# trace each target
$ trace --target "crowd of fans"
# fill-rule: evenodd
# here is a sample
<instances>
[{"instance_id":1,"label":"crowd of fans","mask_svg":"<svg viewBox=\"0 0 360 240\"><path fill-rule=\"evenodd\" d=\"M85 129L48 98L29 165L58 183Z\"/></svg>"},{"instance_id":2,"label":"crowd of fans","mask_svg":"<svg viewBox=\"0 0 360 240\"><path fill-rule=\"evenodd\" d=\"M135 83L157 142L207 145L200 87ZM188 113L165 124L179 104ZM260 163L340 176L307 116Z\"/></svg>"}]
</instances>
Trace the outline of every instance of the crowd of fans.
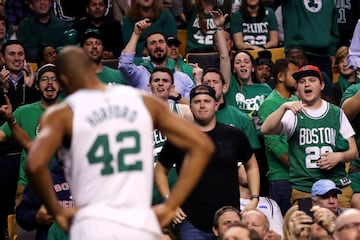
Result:
<instances>
[{"instance_id":1,"label":"crowd of fans","mask_svg":"<svg viewBox=\"0 0 360 240\"><path fill-rule=\"evenodd\" d=\"M322 0L314 1L292 0L169 0L83 0L79 1L41 0L0 0L0 44L1 50L0 93L0 188L2 192L0 212L0 239L42 239L66 239L67 235L60 230L29 186L24 169L27 151L40 128L39 119L45 110L65 98L56 80L54 63L58 52L66 45L80 45L93 61L98 77L109 85L122 84L141 89L168 102L170 110L187 119L196 122L216 143L218 150L204 174L203 180L179 211L171 226L163 230L163 239L217 239L360 239L360 167L360 158L358 152L360 145L360 76L359 72L360 0ZM177 177L183 155L167 146L166 137L155 129L153 133L155 170L153 204L166 200ZM70 190L64 176L61 159L54 155L53 168L54 188L63 207L74 207ZM208 95L215 99L214 111L209 110L211 116L202 121L191 103L191 90L199 85L208 91ZM239 142L222 136L218 125L215 133L205 130L212 119L237 129ZM179 48L185 45L185 53L218 53L207 57L196 63L187 63ZM282 48L285 58L275 59L272 54L272 48ZM180 41L177 35L179 28L187 31L187 41ZM239 162L236 166L217 163L234 158ZM16 223L8 220L8 216L16 213ZM255 59L249 50L258 52Z\"/></svg>"}]
</instances>

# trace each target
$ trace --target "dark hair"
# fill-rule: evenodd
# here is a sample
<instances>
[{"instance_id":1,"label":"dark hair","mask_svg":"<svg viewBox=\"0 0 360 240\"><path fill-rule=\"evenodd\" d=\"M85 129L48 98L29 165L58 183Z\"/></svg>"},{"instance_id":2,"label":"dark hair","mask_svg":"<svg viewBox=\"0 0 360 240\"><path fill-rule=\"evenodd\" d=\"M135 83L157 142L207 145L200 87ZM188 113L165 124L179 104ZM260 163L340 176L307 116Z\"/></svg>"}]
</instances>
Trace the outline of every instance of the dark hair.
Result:
<instances>
[{"instance_id":1,"label":"dark hair","mask_svg":"<svg viewBox=\"0 0 360 240\"><path fill-rule=\"evenodd\" d=\"M303 53L305 56L305 52L303 48L296 46L289 49L289 50L285 52L285 56L288 57L289 53L293 51L299 51Z\"/></svg>"},{"instance_id":2,"label":"dark hair","mask_svg":"<svg viewBox=\"0 0 360 240\"><path fill-rule=\"evenodd\" d=\"M219 219L224 213L229 212L234 212L239 216L239 220L241 220L241 218L240 211L236 208L232 206L224 206L220 208L215 212L213 226L216 229L218 229L219 225ZM245 228L247 228L246 225L245 226L244 224Z\"/></svg>"},{"instance_id":3,"label":"dark hair","mask_svg":"<svg viewBox=\"0 0 360 240\"><path fill-rule=\"evenodd\" d=\"M222 73L221 73L219 69L211 67L209 68L208 68L203 72L202 79L201 79L203 83L203 80L204 76L208 73L217 73L220 77L222 84L225 84L225 80Z\"/></svg>"},{"instance_id":4,"label":"dark hair","mask_svg":"<svg viewBox=\"0 0 360 240\"><path fill-rule=\"evenodd\" d=\"M269 66L271 68L273 67L272 56L272 55L271 51L267 50L263 50L258 52L258 56L255 60L255 64L256 66L265 65Z\"/></svg>"},{"instance_id":5,"label":"dark hair","mask_svg":"<svg viewBox=\"0 0 360 240\"><path fill-rule=\"evenodd\" d=\"M279 73L283 73L286 74L288 70L288 65L291 63L297 66L297 64L293 59L289 58L281 58L276 60L273 66L272 73L274 78L277 83L278 79L278 75Z\"/></svg>"},{"instance_id":6,"label":"dark hair","mask_svg":"<svg viewBox=\"0 0 360 240\"><path fill-rule=\"evenodd\" d=\"M87 0L86 2L86 6L89 6L91 1L93 0ZM105 5L106 5L107 8L108 6L108 0L103 0Z\"/></svg>"},{"instance_id":7,"label":"dark hair","mask_svg":"<svg viewBox=\"0 0 360 240\"><path fill-rule=\"evenodd\" d=\"M252 54L249 53L251 52L244 50L241 50L237 51L234 57L234 60L236 56L241 53L244 53L248 55L251 61L253 66L255 66L255 60Z\"/></svg>"},{"instance_id":8,"label":"dark hair","mask_svg":"<svg viewBox=\"0 0 360 240\"><path fill-rule=\"evenodd\" d=\"M44 58L43 60L44 50L48 47L52 47L56 52L56 48L53 46L52 45L43 43L43 45L42 43L37 53L37 63L38 67L41 67L43 64L43 62Z\"/></svg>"},{"instance_id":9,"label":"dark hair","mask_svg":"<svg viewBox=\"0 0 360 240\"><path fill-rule=\"evenodd\" d=\"M5 23L6 29L6 33L8 31L9 27L9 23L8 19L5 15L1 14L0 15L0 21L4 21Z\"/></svg>"},{"instance_id":10,"label":"dark hair","mask_svg":"<svg viewBox=\"0 0 360 240\"><path fill-rule=\"evenodd\" d=\"M166 43L167 38L164 33L158 31L154 32L156 31L152 32L151 32L148 34L147 35L144 42L144 47L147 48L147 41L149 37L155 34L159 34L163 36Z\"/></svg>"},{"instance_id":11,"label":"dark hair","mask_svg":"<svg viewBox=\"0 0 360 240\"><path fill-rule=\"evenodd\" d=\"M24 46L19 42L21 41L15 40L9 40L7 41L3 44L1 48L1 52L3 55L4 57L6 49L6 48L11 45L20 45L24 50L25 52L25 50Z\"/></svg>"},{"instance_id":12,"label":"dark hair","mask_svg":"<svg viewBox=\"0 0 360 240\"><path fill-rule=\"evenodd\" d=\"M239 10L243 15L245 22L247 22L252 21L253 17L251 16L249 11L247 9L248 5L246 1L247 0L243 0ZM262 1L263 0L259 0L259 8L257 14L255 18L257 22L258 22L262 21L266 14L265 6L264 5Z\"/></svg>"},{"instance_id":13,"label":"dark hair","mask_svg":"<svg viewBox=\"0 0 360 240\"><path fill-rule=\"evenodd\" d=\"M174 78L173 74L169 68L165 67L155 67L152 72L149 79L149 83L153 82L152 81L152 77L154 73L159 72L163 72L168 73L171 77L171 83L174 84Z\"/></svg>"}]
</instances>

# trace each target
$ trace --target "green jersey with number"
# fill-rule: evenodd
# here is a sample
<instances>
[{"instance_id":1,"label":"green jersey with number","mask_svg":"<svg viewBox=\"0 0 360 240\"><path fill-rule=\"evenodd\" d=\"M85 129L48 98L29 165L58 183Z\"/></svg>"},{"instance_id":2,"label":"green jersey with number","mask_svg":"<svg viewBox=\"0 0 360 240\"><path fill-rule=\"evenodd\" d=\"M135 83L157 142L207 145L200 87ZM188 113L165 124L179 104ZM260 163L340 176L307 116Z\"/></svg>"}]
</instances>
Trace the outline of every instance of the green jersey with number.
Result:
<instances>
[{"instance_id":1,"label":"green jersey with number","mask_svg":"<svg viewBox=\"0 0 360 240\"><path fill-rule=\"evenodd\" d=\"M344 163L338 163L335 167L330 170L324 170L320 169L317 163L323 153L340 151L348 149L348 145L347 139L344 139L339 132L342 119L341 111L337 106L327 103L327 108L324 114L316 118L308 115L303 111L297 114L295 122L296 126L293 133L289 139L289 154L290 168L289 175L292 186L295 189L306 192L311 192L311 188L313 183L320 179L330 179L334 181L339 188L349 184Z\"/></svg>"},{"instance_id":2,"label":"green jersey with number","mask_svg":"<svg viewBox=\"0 0 360 240\"><path fill-rule=\"evenodd\" d=\"M143 94L138 90L127 86L115 85L106 89L86 89L80 90L70 95L64 100L73 111L71 142L70 146L63 145L60 152L64 161L66 177L70 185L73 198L78 206L83 206L77 213L77 218L73 221L80 221L85 218L101 219L127 225L132 228L144 229L151 232L160 233L160 228L151 208L151 198L153 179L152 137L151 133L153 129L153 120L143 100Z\"/></svg>"},{"instance_id":3,"label":"green jersey with number","mask_svg":"<svg viewBox=\"0 0 360 240\"><path fill-rule=\"evenodd\" d=\"M213 51L213 36L216 31L216 26L214 22L213 17L209 14L203 13L205 12L199 13L199 12L194 3L190 12L186 15L187 19L187 31L186 52L199 51L200 48L202 52L203 51ZM207 29L205 33L202 33L200 29L199 18L199 14L202 14L205 20Z\"/></svg>"},{"instance_id":4,"label":"green jersey with number","mask_svg":"<svg viewBox=\"0 0 360 240\"><path fill-rule=\"evenodd\" d=\"M231 23L230 21L231 29L231 34L234 34L240 32L243 34L243 41L250 45L262 46L266 44L266 43L270 41L270 31L278 31L278 26L276 18L274 11L270 8L265 8L265 15L263 19L259 20L255 17L251 17L250 21L245 21L243 14L239 11L235 12L231 17Z\"/></svg>"}]
</instances>

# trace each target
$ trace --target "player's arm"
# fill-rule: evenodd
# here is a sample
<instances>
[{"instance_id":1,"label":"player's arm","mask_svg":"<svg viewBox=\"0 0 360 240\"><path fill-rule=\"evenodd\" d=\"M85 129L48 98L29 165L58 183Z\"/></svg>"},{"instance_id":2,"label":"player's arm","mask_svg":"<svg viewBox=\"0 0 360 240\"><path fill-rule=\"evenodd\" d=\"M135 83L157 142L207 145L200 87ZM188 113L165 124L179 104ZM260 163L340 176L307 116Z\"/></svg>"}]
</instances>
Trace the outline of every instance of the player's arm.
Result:
<instances>
[{"instance_id":1,"label":"player's arm","mask_svg":"<svg viewBox=\"0 0 360 240\"><path fill-rule=\"evenodd\" d=\"M181 104L179 104L179 106L183 115L182 116L186 119L190 120L192 122L194 119L193 115L190 109L189 105Z\"/></svg>"},{"instance_id":2,"label":"player's arm","mask_svg":"<svg viewBox=\"0 0 360 240\"><path fill-rule=\"evenodd\" d=\"M199 179L209 159L214 151L214 145L207 135L199 130L195 124L180 118L175 114L169 111L167 104L152 96L144 95L144 101L152 116L155 128L159 129L162 133L166 135L168 140L177 147L186 151L187 155L184 161L177 181L168 199L163 206L156 209L155 210L159 219L160 225L164 226L170 222L175 215L178 206L180 206L192 190Z\"/></svg>"},{"instance_id":3,"label":"player's arm","mask_svg":"<svg viewBox=\"0 0 360 240\"><path fill-rule=\"evenodd\" d=\"M170 195L170 189L168 179L168 173L170 169L169 169L163 165L162 165L158 160L156 164L154 176L156 185L162 197L165 199Z\"/></svg>"},{"instance_id":4,"label":"player's arm","mask_svg":"<svg viewBox=\"0 0 360 240\"><path fill-rule=\"evenodd\" d=\"M28 156L26 162L26 172L29 179L29 182L36 193L43 201L46 207L49 211L56 219L61 228L67 230L69 226L69 221L64 215L64 211L59 204L53 188L52 181L48 165L53 156L57 151L64 138L71 136L72 113L69 107L64 103L48 109L43 116L40 123L41 125L41 130L34 141L28 153Z\"/></svg>"},{"instance_id":5,"label":"player's arm","mask_svg":"<svg viewBox=\"0 0 360 240\"><path fill-rule=\"evenodd\" d=\"M269 115L263 123L261 127L261 133L267 135L276 134L280 134L282 130L283 126L282 125L281 120L283 116L287 110L291 110L294 114L296 114L303 109L304 106L301 101L293 101L291 102L287 102L283 104L275 111Z\"/></svg>"}]
</instances>

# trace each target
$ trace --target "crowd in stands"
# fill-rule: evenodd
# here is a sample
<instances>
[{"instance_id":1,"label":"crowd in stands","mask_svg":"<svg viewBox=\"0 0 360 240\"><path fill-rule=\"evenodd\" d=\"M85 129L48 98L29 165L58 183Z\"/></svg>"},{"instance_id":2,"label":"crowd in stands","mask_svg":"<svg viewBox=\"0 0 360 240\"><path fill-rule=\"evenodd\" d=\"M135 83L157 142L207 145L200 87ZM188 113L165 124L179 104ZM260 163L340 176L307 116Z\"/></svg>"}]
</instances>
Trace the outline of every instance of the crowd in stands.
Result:
<instances>
[{"instance_id":1,"label":"crowd in stands","mask_svg":"<svg viewBox=\"0 0 360 240\"><path fill-rule=\"evenodd\" d=\"M313 1L291 0L78 0L0 0L0 187L1 191L0 224L0 239L47 239L67 239L67 235L60 230L28 184L24 168L28 149L40 129L39 120L46 109L66 98L56 80L54 63L58 52L66 45L79 45L93 61L97 76L108 85L129 85L156 96L169 104L169 109L180 116L196 123L216 144L217 150L197 187L177 213L172 225L164 229L162 239L285 239L360 239L360 106L360 0L321 0ZM184 154L166 141L165 137L156 128L153 132L154 142L154 178L153 205L165 201L177 179ZM75 206L58 156L53 157L54 187L64 208ZM197 88L205 92L211 100L199 100L198 106L193 103ZM209 115L203 117L197 108L206 109ZM16 220L7 221L15 213ZM186 36L180 36L179 31L185 31ZM305 206L305 199L309 200L310 206Z\"/></svg>"}]
</instances>

